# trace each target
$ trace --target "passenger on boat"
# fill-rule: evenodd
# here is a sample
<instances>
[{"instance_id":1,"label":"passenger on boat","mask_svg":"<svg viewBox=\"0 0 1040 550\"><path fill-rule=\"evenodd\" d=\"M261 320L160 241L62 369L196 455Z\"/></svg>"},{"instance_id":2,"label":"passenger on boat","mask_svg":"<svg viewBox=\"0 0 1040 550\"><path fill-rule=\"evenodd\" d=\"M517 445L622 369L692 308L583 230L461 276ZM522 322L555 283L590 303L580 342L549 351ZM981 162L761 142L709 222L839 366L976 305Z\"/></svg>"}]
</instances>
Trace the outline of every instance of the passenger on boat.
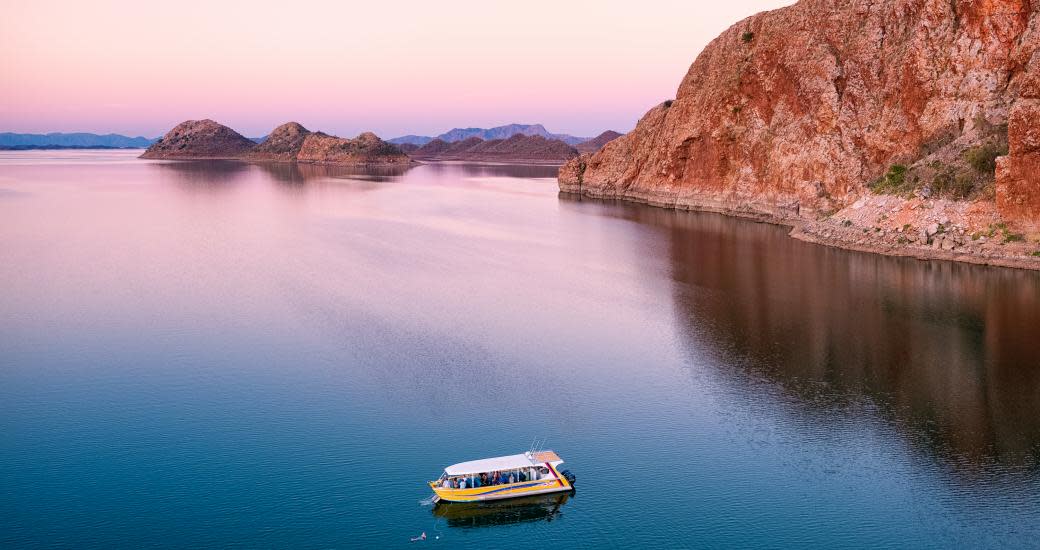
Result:
<instances>
[{"instance_id":1,"label":"passenger on boat","mask_svg":"<svg viewBox=\"0 0 1040 550\"><path fill-rule=\"evenodd\" d=\"M466 477L465 479L464 477L459 479L459 489L465 489L467 485L466 484Z\"/></svg>"},{"instance_id":2,"label":"passenger on boat","mask_svg":"<svg viewBox=\"0 0 1040 550\"><path fill-rule=\"evenodd\" d=\"M480 480L481 486L487 486L488 484L488 477L487 473L481 473L480 476Z\"/></svg>"}]
</instances>

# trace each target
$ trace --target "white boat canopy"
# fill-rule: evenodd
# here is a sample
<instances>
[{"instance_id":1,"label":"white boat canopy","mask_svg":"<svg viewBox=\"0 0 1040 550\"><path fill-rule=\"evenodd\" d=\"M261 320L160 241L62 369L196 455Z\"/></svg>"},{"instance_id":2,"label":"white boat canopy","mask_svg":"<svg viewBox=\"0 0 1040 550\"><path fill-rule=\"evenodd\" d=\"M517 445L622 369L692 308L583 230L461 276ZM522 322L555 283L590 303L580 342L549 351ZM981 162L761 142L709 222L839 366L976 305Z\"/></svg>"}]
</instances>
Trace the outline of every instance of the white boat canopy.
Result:
<instances>
[{"instance_id":1,"label":"white boat canopy","mask_svg":"<svg viewBox=\"0 0 1040 550\"><path fill-rule=\"evenodd\" d=\"M563 462L554 451L540 451L535 453L527 453L463 462L445 468L445 473L449 476L469 475L495 471L518 469L542 465L547 462L554 466Z\"/></svg>"}]
</instances>

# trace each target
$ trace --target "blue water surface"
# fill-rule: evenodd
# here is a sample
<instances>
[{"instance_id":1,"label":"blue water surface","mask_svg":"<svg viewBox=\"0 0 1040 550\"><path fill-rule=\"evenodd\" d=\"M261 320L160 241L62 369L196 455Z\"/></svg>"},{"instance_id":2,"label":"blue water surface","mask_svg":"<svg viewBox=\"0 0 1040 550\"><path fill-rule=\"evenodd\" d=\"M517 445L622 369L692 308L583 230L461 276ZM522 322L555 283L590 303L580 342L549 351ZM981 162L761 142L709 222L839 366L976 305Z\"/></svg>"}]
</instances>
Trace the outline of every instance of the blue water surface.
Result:
<instances>
[{"instance_id":1,"label":"blue water surface","mask_svg":"<svg viewBox=\"0 0 1040 550\"><path fill-rule=\"evenodd\" d=\"M849 253L794 241L783 228L716 216L559 196L552 168L437 164L402 170L351 170L226 162L173 163L136 160L130 152L36 152L0 153L0 546L7 548L397 548L521 548L680 547L915 548L1035 547L1040 536L1040 274ZM525 451L535 438L545 438L578 477L575 494L493 506L432 506L425 482L454 462Z\"/></svg>"}]
</instances>

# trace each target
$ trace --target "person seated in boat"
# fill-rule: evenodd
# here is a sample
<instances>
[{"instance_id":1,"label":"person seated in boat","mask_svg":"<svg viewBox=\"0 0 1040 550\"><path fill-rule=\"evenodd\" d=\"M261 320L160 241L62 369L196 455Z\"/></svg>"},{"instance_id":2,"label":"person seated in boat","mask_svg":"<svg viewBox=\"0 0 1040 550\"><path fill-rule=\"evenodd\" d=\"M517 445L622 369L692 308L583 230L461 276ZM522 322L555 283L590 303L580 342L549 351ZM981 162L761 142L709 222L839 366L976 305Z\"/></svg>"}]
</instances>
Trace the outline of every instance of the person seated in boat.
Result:
<instances>
[{"instance_id":1,"label":"person seated in boat","mask_svg":"<svg viewBox=\"0 0 1040 550\"><path fill-rule=\"evenodd\" d=\"M481 473L480 476L480 482L481 486L487 486L488 484L488 477L487 473Z\"/></svg>"},{"instance_id":2,"label":"person seated in boat","mask_svg":"<svg viewBox=\"0 0 1040 550\"><path fill-rule=\"evenodd\" d=\"M467 487L467 481L465 477L461 477L459 478L458 487L460 489L466 489Z\"/></svg>"},{"instance_id":3,"label":"person seated in boat","mask_svg":"<svg viewBox=\"0 0 1040 550\"><path fill-rule=\"evenodd\" d=\"M549 469L543 466L538 468L538 479L545 479L549 477Z\"/></svg>"},{"instance_id":4,"label":"person seated in boat","mask_svg":"<svg viewBox=\"0 0 1040 550\"><path fill-rule=\"evenodd\" d=\"M445 477L440 485L444 488L452 488L451 478Z\"/></svg>"},{"instance_id":5,"label":"person seated in boat","mask_svg":"<svg viewBox=\"0 0 1040 550\"><path fill-rule=\"evenodd\" d=\"M502 472L500 472L498 482L499 484L504 485L509 483L509 479L505 471Z\"/></svg>"}]
</instances>

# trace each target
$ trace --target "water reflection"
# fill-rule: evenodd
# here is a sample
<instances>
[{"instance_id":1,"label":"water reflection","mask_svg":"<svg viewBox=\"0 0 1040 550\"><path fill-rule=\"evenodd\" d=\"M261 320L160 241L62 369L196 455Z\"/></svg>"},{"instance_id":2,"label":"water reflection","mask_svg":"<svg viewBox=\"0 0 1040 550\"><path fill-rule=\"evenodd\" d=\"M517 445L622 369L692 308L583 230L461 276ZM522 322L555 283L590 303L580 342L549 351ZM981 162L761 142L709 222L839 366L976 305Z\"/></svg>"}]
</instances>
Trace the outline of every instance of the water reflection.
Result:
<instances>
[{"instance_id":1,"label":"water reflection","mask_svg":"<svg viewBox=\"0 0 1040 550\"><path fill-rule=\"evenodd\" d=\"M238 181L247 176L250 170L250 164L244 162L231 160L201 160L197 161L167 161L151 163L149 165L159 172L161 176L170 176L176 184L194 188L219 188Z\"/></svg>"},{"instance_id":2,"label":"water reflection","mask_svg":"<svg viewBox=\"0 0 1040 550\"><path fill-rule=\"evenodd\" d=\"M441 175L456 175L460 172L469 177L502 177L525 178L556 178L559 166L546 165L481 164L477 163L447 162L434 162L423 165L424 172L434 176Z\"/></svg>"},{"instance_id":3,"label":"water reflection","mask_svg":"<svg viewBox=\"0 0 1040 550\"><path fill-rule=\"evenodd\" d=\"M543 521L550 522L562 515L562 508L574 493L558 493L550 495L540 495L499 501L466 503L438 502L432 510L434 516L445 519L450 528L475 528Z\"/></svg>"},{"instance_id":4,"label":"water reflection","mask_svg":"<svg viewBox=\"0 0 1040 550\"><path fill-rule=\"evenodd\" d=\"M412 169L415 165L400 165L367 167L359 166L334 166L300 163L288 163L265 162L254 164L279 183L302 184L312 180L327 179L350 179L381 182L394 180Z\"/></svg>"},{"instance_id":5,"label":"water reflection","mask_svg":"<svg viewBox=\"0 0 1040 550\"><path fill-rule=\"evenodd\" d=\"M910 443L959 472L969 474L994 464L1013 469L1037 470L1040 459L1040 348L1034 334L1040 323L1040 277L1038 273L941 262L926 262L833 250L789 239L784 228L764 224L742 223L717 215L602 203L608 214L652 226L667 239L673 277L675 310L688 354L703 354L710 349L721 376L730 378L735 387L748 387L749 381L764 380L796 399L796 413L811 415L813 421L825 422L833 409L868 402L896 425Z\"/></svg>"}]
</instances>

